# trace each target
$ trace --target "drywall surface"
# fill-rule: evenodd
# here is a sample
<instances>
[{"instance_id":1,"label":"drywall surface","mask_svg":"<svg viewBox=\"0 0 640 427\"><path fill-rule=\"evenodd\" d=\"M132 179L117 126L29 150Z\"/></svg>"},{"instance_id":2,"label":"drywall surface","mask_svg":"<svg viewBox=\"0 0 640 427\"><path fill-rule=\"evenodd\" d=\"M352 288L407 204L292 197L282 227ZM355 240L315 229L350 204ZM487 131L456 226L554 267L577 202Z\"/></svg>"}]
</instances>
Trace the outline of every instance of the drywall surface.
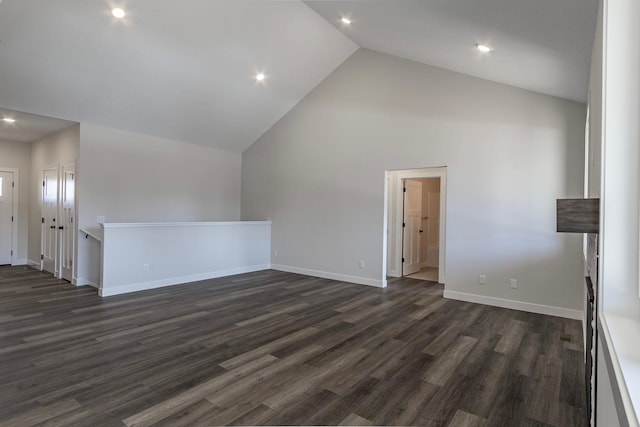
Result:
<instances>
[{"instance_id":1,"label":"drywall surface","mask_svg":"<svg viewBox=\"0 0 640 427\"><path fill-rule=\"evenodd\" d=\"M270 222L200 222L186 223L176 222L174 223L143 223L133 224L105 223L102 256L102 279L99 286L101 296L106 296L149 289L266 269L269 269L270 235Z\"/></svg>"},{"instance_id":2,"label":"drywall surface","mask_svg":"<svg viewBox=\"0 0 640 427\"><path fill-rule=\"evenodd\" d=\"M597 393L596 400L597 404L596 419L596 425L600 426L615 427L621 426L617 411L616 405L614 399L614 387L611 382L608 365L605 361L606 356L603 350L601 342L597 345L597 354L598 360L602 362L597 364Z\"/></svg>"},{"instance_id":3,"label":"drywall surface","mask_svg":"<svg viewBox=\"0 0 640 427\"><path fill-rule=\"evenodd\" d=\"M107 222L227 221L234 221L240 218L240 174L241 158L239 154L217 149L82 123L80 133L79 198L78 228L94 229L98 227L98 216L104 216ZM96 266L89 264L88 250L89 239L79 239L78 276L80 282L96 275Z\"/></svg>"},{"instance_id":4,"label":"drywall surface","mask_svg":"<svg viewBox=\"0 0 640 427\"><path fill-rule=\"evenodd\" d=\"M63 130L47 136L42 139L32 143L31 156L31 181L29 221L29 241L28 258L33 263L40 263L42 227L42 181L44 169L57 168L62 165L77 163L79 144L79 125L74 125ZM78 174L77 182L81 182Z\"/></svg>"},{"instance_id":5,"label":"drywall surface","mask_svg":"<svg viewBox=\"0 0 640 427\"><path fill-rule=\"evenodd\" d=\"M637 42L640 38L640 29L637 24L640 13L640 3L636 0L602 1L592 61L591 91L592 110L603 112L594 123L593 131L603 130L597 142L601 148L601 155L593 155L595 165L590 182L600 180L600 193L599 278L600 316L605 332L598 336L607 358L607 372L603 374L600 369L601 360L598 361L598 384L609 377L614 386L614 399L618 416L622 425L638 426L640 418L640 282L639 270L640 212L640 173L638 168L640 155L640 76L637 71L640 66L640 52ZM611 401L604 399L597 402L598 411L612 413Z\"/></svg>"},{"instance_id":6,"label":"drywall surface","mask_svg":"<svg viewBox=\"0 0 640 427\"><path fill-rule=\"evenodd\" d=\"M446 290L463 295L472 295L559 308L572 318L582 313L583 280L582 237L555 233L555 199L581 196L584 165L583 149L585 105L482 80L363 49L359 50L242 155L242 219L247 220L272 220L272 264L383 283L384 171L446 166L448 177L446 247L447 277ZM519 289L509 289L509 278L518 279ZM479 274L487 275L487 285L478 285Z\"/></svg>"},{"instance_id":7,"label":"drywall surface","mask_svg":"<svg viewBox=\"0 0 640 427\"><path fill-rule=\"evenodd\" d=\"M18 248L17 259L19 263L26 263L28 247L29 217L29 203L31 159L31 144L21 142L5 141L0 140L0 167L17 168L19 176L18 199Z\"/></svg>"}]
</instances>

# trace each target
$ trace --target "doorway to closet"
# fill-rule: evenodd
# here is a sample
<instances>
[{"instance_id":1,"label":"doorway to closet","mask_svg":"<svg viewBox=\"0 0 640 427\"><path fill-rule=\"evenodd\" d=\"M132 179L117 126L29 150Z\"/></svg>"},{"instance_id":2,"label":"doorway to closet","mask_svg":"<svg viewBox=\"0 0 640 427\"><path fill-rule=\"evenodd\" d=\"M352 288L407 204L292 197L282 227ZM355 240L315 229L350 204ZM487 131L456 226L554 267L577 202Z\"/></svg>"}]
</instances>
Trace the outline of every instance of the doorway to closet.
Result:
<instances>
[{"instance_id":1,"label":"doorway to closet","mask_svg":"<svg viewBox=\"0 0 640 427\"><path fill-rule=\"evenodd\" d=\"M411 278L438 282L438 276L440 211L440 177L430 178L408 179L404 180L403 195L403 218L402 275Z\"/></svg>"},{"instance_id":2,"label":"doorway to closet","mask_svg":"<svg viewBox=\"0 0 640 427\"><path fill-rule=\"evenodd\" d=\"M386 185L385 246L384 253L385 259L386 275L392 277L408 277L442 283L446 281L445 258L446 202L446 167L387 171Z\"/></svg>"}]
</instances>

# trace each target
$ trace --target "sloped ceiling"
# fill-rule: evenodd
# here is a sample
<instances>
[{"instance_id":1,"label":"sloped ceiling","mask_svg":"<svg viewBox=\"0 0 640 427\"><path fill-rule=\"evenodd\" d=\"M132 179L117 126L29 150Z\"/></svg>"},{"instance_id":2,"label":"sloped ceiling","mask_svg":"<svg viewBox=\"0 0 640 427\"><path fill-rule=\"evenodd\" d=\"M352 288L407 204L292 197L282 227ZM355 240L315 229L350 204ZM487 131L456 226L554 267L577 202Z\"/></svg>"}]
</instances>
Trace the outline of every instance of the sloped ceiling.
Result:
<instances>
[{"instance_id":1,"label":"sloped ceiling","mask_svg":"<svg viewBox=\"0 0 640 427\"><path fill-rule=\"evenodd\" d=\"M0 5L0 107L79 122L86 122L240 152L244 150L358 48L355 44L300 1L194 0L169 1L159 0L86 1L82 0L4 0ZM111 15L111 8L121 6L128 14L119 21ZM254 78L257 73L264 73L267 77L260 84Z\"/></svg>"},{"instance_id":2,"label":"sloped ceiling","mask_svg":"<svg viewBox=\"0 0 640 427\"><path fill-rule=\"evenodd\" d=\"M597 0L387 0L366 1L304 1L312 8L361 47L542 93L580 102L586 102L592 45L594 38L598 4ZM482 54L476 48L476 44L490 45L494 50L488 54ZM352 25L341 24L340 17L351 18Z\"/></svg>"},{"instance_id":3,"label":"sloped ceiling","mask_svg":"<svg viewBox=\"0 0 640 427\"><path fill-rule=\"evenodd\" d=\"M0 141L6 141L30 143L39 140L46 136L76 124L76 123L49 117L14 111L0 108L0 118L8 118L16 121L11 123L0 121Z\"/></svg>"},{"instance_id":4,"label":"sloped ceiling","mask_svg":"<svg viewBox=\"0 0 640 427\"><path fill-rule=\"evenodd\" d=\"M0 0L0 108L95 124L240 152L248 147L359 47L370 49L555 96L582 102L586 100L590 56L597 11L597 0L371 0L349 1L183 0L177 3L166 0ZM118 5L128 13L122 21L113 17L109 11ZM476 43L490 44L495 51L483 56L475 48ZM346 27L339 20L345 15L354 22ZM262 71L267 77L260 83L253 77Z\"/></svg>"}]
</instances>

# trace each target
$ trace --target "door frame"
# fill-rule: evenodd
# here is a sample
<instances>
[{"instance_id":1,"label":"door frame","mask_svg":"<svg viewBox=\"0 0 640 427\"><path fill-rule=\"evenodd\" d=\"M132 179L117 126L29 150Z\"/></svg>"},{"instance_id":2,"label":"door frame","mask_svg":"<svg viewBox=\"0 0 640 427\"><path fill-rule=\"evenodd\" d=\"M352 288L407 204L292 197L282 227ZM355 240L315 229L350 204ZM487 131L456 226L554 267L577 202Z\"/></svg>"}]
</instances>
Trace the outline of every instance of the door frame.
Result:
<instances>
[{"instance_id":1,"label":"door frame","mask_svg":"<svg viewBox=\"0 0 640 427\"><path fill-rule=\"evenodd\" d=\"M402 243L403 191L402 187L404 179L440 178L440 213L439 236L439 260L438 279L439 283L446 284L446 211L447 189L447 166L440 167L400 170L391 170L385 171L383 239L383 283L386 283L386 276L397 277L402 277ZM389 248L392 249L393 256L389 257Z\"/></svg>"},{"instance_id":2,"label":"door frame","mask_svg":"<svg viewBox=\"0 0 640 427\"><path fill-rule=\"evenodd\" d=\"M0 167L0 171L5 172L13 173L12 201L12 214L13 218L12 227L12 238L11 249L12 253L11 258L11 266L22 264L18 258L18 246L19 218L18 214L19 196L19 168ZM26 263L25 259L24 263Z\"/></svg>"}]
</instances>

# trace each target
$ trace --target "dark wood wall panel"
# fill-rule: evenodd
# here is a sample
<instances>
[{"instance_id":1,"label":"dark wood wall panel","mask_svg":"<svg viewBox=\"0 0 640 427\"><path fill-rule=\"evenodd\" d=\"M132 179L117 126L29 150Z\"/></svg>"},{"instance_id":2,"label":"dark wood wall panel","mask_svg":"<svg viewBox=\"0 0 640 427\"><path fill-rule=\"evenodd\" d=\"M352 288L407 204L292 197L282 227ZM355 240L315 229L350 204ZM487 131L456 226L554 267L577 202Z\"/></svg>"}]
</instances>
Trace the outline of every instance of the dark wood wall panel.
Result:
<instances>
[{"instance_id":1,"label":"dark wood wall panel","mask_svg":"<svg viewBox=\"0 0 640 427\"><path fill-rule=\"evenodd\" d=\"M586 233L598 233L599 227L599 199L557 199L557 232Z\"/></svg>"}]
</instances>

